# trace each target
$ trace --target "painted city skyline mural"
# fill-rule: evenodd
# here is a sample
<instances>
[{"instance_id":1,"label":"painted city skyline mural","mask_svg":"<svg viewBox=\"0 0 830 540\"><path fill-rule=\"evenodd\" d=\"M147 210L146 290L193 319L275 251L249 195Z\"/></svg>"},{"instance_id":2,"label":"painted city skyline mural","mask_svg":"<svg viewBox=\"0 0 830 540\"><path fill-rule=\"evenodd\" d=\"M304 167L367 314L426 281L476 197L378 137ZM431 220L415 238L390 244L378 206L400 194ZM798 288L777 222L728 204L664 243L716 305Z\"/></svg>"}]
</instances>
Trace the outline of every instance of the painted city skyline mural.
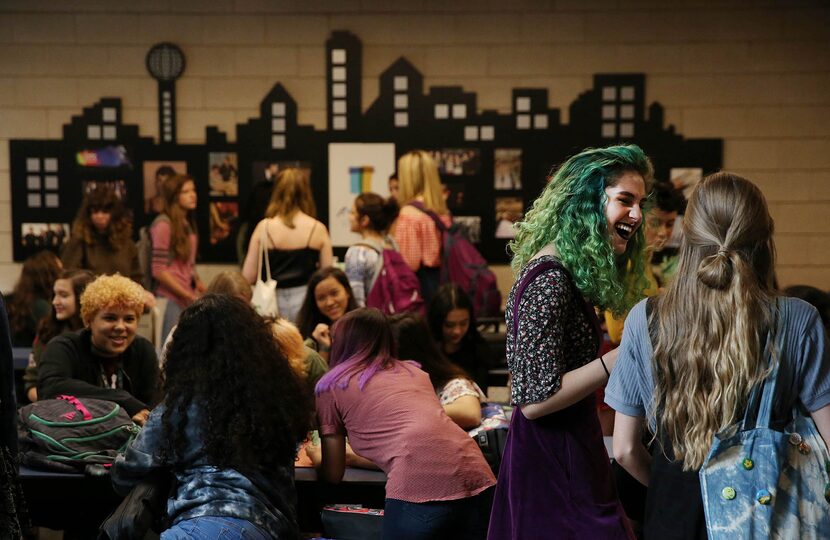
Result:
<instances>
[{"instance_id":1,"label":"painted city skyline mural","mask_svg":"<svg viewBox=\"0 0 830 540\"><path fill-rule=\"evenodd\" d=\"M398 156L417 147L431 152L438 162L448 206L490 263L507 263L506 247L515 223L543 189L550 169L581 149L625 142L639 144L654 161L657 177L668 180L673 175L699 176L722 167L723 139L686 139L664 123L664 108L658 103L645 104L646 73L595 74L592 87L574 98L569 108L569 124L562 123L560 109L550 107L546 88L513 88L509 113L478 109L476 94L459 86L424 86L424 75L402 56L380 74L378 98L362 111L362 45L357 35L336 30L326 42L326 126L321 129L297 123L300 104L278 81L262 99L258 116L235 126L235 142L215 126L206 126L204 144L176 143L175 80L187 76L184 54L174 43L156 44L147 55L147 71L159 81L159 141L140 134L138 126L123 124L121 99L107 96L70 119L60 140L10 140L14 261L21 261L41 248L57 250L70 234L70 225L85 193L101 182L111 185L132 211L137 228L147 224L161 210L158 186L166 174L187 173L195 178L198 195L199 263L235 263L247 247L247 237L264 209L278 171L288 166L309 168L318 218L329 226L337 255L358 239L348 228L348 211L356 195L367 190L386 196Z\"/></svg>"}]
</instances>

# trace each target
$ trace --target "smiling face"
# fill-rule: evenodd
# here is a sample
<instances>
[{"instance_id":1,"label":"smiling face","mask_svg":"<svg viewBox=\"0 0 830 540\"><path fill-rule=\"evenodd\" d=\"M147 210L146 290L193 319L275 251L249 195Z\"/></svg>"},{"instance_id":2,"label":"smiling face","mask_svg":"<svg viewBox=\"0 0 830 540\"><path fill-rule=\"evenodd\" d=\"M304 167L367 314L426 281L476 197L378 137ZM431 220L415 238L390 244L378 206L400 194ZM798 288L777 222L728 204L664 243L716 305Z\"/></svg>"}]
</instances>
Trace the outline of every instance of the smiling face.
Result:
<instances>
[{"instance_id":1,"label":"smiling face","mask_svg":"<svg viewBox=\"0 0 830 540\"><path fill-rule=\"evenodd\" d=\"M314 290L314 295L316 304L321 313L333 323L339 319L345 314L348 307L349 297L348 292L342 284L333 277L327 277L318 283Z\"/></svg>"},{"instance_id":2,"label":"smiling face","mask_svg":"<svg viewBox=\"0 0 830 540\"><path fill-rule=\"evenodd\" d=\"M646 243L650 251L655 252L662 250L668 240L671 236L678 213L675 211L668 212L655 207L649 211L646 217L646 227L645 229Z\"/></svg>"},{"instance_id":3,"label":"smiling face","mask_svg":"<svg viewBox=\"0 0 830 540\"><path fill-rule=\"evenodd\" d=\"M197 194L195 188L195 183L189 180L184 183L178 196L178 203L183 209L187 211L196 209L197 204Z\"/></svg>"},{"instance_id":4,"label":"smiling face","mask_svg":"<svg viewBox=\"0 0 830 540\"><path fill-rule=\"evenodd\" d=\"M459 348L462 340L469 330L470 320L470 314L469 310L461 308L455 308L448 312L443 322L442 329L443 344L446 352L453 352Z\"/></svg>"},{"instance_id":5,"label":"smiling face","mask_svg":"<svg viewBox=\"0 0 830 540\"><path fill-rule=\"evenodd\" d=\"M76 299L71 280L67 279L57 279L53 287L54 294L52 304L55 311L55 316L58 321L65 321L72 317L77 312Z\"/></svg>"},{"instance_id":6,"label":"smiling face","mask_svg":"<svg viewBox=\"0 0 830 540\"><path fill-rule=\"evenodd\" d=\"M606 187L607 203L605 212L607 221L610 241L614 252L618 255L625 253L629 241L635 234L643 219L641 205L645 195L645 184L642 176L635 172L628 171L621 174L614 185Z\"/></svg>"},{"instance_id":7,"label":"smiling face","mask_svg":"<svg viewBox=\"0 0 830 540\"><path fill-rule=\"evenodd\" d=\"M134 310L117 307L106 307L95 314L90 324L92 343L98 355L112 357L120 355L130 346L135 337L139 318Z\"/></svg>"}]
</instances>

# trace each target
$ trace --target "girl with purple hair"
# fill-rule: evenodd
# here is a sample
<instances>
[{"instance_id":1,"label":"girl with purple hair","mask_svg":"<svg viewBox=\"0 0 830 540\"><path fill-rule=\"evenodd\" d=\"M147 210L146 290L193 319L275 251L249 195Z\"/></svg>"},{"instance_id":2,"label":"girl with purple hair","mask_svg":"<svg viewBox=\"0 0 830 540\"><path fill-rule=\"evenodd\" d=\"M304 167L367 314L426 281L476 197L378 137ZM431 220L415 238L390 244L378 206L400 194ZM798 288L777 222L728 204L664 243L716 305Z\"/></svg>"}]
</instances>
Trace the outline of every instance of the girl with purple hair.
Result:
<instances>
[{"instance_id":1,"label":"girl with purple hair","mask_svg":"<svg viewBox=\"0 0 830 540\"><path fill-rule=\"evenodd\" d=\"M485 538L495 478L475 442L443 412L428 375L414 362L394 358L392 332L386 317L378 309L362 308L347 313L333 326L330 370L316 385L316 402L322 446L321 477L335 483L342 479L346 463L346 433L355 452L376 464L387 474L385 513L383 527L383 538L427 539L432 538Z\"/></svg>"}]
</instances>

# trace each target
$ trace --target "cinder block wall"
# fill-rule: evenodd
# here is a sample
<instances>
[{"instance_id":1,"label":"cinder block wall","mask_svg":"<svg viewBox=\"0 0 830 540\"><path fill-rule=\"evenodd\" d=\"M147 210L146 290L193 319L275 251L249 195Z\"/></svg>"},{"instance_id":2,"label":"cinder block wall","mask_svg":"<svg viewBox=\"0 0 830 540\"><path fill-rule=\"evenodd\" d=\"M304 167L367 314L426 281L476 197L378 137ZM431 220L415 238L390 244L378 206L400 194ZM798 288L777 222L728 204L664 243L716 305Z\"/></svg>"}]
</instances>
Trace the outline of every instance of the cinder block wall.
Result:
<instances>
[{"instance_id":1,"label":"cinder block wall","mask_svg":"<svg viewBox=\"0 0 830 540\"><path fill-rule=\"evenodd\" d=\"M20 266L11 262L11 236L8 138L57 138L69 117L104 96L122 97L124 122L140 125L142 134L157 136L156 83L145 71L144 57L151 44L172 40L184 49L188 67L177 87L180 142L202 142L206 125L217 125L233 137L236 124L256 115L259 101L275 82L281 81L298 101L300 122L325 126L324 42L333 29L348 29L359 35L364 45L364 106L377 96L377 75L402 54L425 74L425 85L460 84L479 95L479 107L509 111L511 89L519 85L548 87L552 106L561 107L566 123L569 104L591 85L594 72L646 72L648 102L659 101L666 107L666 120L687 137L724 137L725 167L755 180L766 193L776 222L781 284L805 283L830 289L830 40L830 7L823 0L516 0L512 1L374 0L0 0L0 289L9 291L17 278ZM509 270L500 268L503 289L510 286ZM209 278L217 267L204 267L201 272Z\"/></svg>"}]
</instances>

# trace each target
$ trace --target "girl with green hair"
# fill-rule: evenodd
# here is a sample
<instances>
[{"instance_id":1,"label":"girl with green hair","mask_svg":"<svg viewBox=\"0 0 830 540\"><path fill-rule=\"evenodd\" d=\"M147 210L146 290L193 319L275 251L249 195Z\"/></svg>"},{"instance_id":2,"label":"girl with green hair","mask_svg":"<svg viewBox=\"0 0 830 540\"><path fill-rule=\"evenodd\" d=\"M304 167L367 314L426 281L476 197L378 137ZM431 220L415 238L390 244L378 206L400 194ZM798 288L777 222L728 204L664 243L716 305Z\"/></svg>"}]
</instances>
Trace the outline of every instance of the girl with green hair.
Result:
<instances>
[{"instance_id":1,"label":"girl with green hair","mask_svg":"<svg viewBox=\"0 0 830 540\"><path fill-rule=\"evenodd\" d=\"M606 382L616 361L616 350L597 357L601 336L593 305L621 314L639 299L647 283L643 275L645 243L642 230L643 208L653 175L652 163L635 144L585 150L567 160L554 174L524 220L517 225L517 236L510 246L514 254L512 265L517 278L506 303L507 357L512 379L511 400L515 408L500 470L488 537L492 539L564 537L569 538L634 538L616 494L596 412L594 391Z\"/></svg>"}]
</instances>

